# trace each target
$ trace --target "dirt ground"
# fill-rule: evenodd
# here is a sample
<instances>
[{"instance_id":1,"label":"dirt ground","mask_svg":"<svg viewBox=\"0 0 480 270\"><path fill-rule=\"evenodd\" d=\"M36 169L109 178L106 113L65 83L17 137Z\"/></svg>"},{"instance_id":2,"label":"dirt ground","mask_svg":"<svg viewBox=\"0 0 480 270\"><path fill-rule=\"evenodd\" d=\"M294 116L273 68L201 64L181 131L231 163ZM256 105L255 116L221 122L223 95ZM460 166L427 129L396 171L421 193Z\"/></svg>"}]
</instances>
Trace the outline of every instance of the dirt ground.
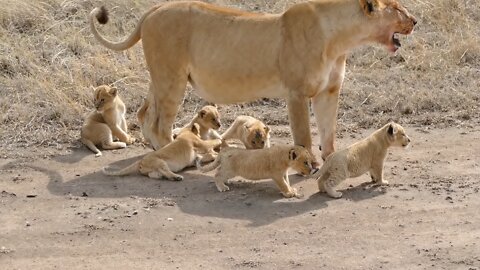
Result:
<instances>
[{"instance_id":1,"label":"dirt ground","mask_svg":"<svg viewBox=\"0 0 480 270\"><path fill-rule=\"evenodd\" d=\"M123 167L149 151L138 145L117 151L104 151L104 157L96 158L85 148L55 150L56 155L39 155L48 151L19 149L27 158L13 159L0 159L0 262L3 269L133 269L319 269L480 269L480 202L479 198L480 156L480 127L437 129L406 127L414 143L407 149L391 149L385 167L385 176L391 185L384 188L365 184L369 179L368 174L342 183L344 199L333 199L318 193L315 180L292 175L292 184L304 194L303 198L283 199L271 180L252 183L239 182L231 184L231 191L224 193L216 191L211 174L202 174L193 169L184 172L185 180L181 182L154 180L138 175L123 177L106 177L99 170L105 166ZM371 133L367 131L360 134L350 133L337 141L337 145L344 146ZM273 143L286 142L290 139L274 137ZM272 127L278 130L286 127Z\"/></svg>"}]
</instances>

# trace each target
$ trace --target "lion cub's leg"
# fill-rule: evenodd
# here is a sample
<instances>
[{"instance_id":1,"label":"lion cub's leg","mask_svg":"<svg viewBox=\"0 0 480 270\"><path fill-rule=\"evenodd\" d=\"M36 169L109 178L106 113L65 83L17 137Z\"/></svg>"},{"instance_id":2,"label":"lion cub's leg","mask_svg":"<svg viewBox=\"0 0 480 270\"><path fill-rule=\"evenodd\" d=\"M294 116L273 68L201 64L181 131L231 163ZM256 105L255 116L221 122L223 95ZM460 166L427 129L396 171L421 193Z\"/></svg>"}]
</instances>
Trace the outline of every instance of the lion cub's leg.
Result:
<instances>
[{"instance_id":1,"label":"lion cub's leg","mask_svg":"<svg viewBox=\"0 0 480 270\"><path fill-rule=\"evenodd\" d=\"M324 185L326 181L327 181L330 176L330 173L328 172L326 172L318 178L317 182L319 190L319 192L325 192L325 190Z\"/></svg>"},{"instance_id":2,"label":"lion cub's leg","mask_svg":"<svg viewBox=\"0 0 480 270\"><path fill-rule=\"evenodd\" d=\"M340 198L342 197L342 193L335 190L335 187L341 182L346 179L344 177L334 176L331 175L326 181L323 181L323 188L327 194L331 197L336 198Z\"/></svg>"},{"instance_id":3,"label":"lion cub's leg","mask_svg":"<svg viewBox=\"0 0 480 270\"><path fill-rule=\"evenodd\" d=\"M110 128L112 132L113 136L117 137L120 141L125 143L128 144L132 144L135 140L135 139L128 135L122 128L117 125L111 125Z\"/></svg>"},{"instance_id":4,"label":"lion cub's leg","mask_svg":"<svg viewBox=\"0 0 480 270\"><path fill-rule=\"evenodd\" d=\"M373 164L369 171L372 181L378 183L376 184L384 185L388 185L389 183L388 181L383 179L383 162L379 163L381 164Z\"/></svg>"},{"instance_id":5,"label":"lion cub's leg","mask_svg":"<svg viewBox=\"0 0 480 270\"><path fill-rule=\"evenodd\" d=\"M101 151L97 148L93 142L87 139L83 138L81 138L82 143L88 147L89 149L95 153L95 157L99 157L103 155L102 154Z\"/></svg>"},{"instance_id":6,"label":"lion cub's leg","mask_svg":"<svg viewBox=\"0 0 480 270\"><path fill-rule=\"evenodd\" d=\"M284 175L277 175L273 177L273 179L284 197L289 198L298 196L298 194L295 188L293 188L287 183L289 182L287 174L286 175L286 171Z\"/></svg>"},{"instance_id":7,"label":"lion cub's leg","mask_svg":"<svg viewBox=\"0 0 480 270\"><path fill-rule=\"evenodd\" d=\"M234 177L226 172L225 169L224 170L221 164L215 176L215 183L218 190L218 191L223 192L230 190L230 188L225 184L230 178Z\"/></svg>"},{"instance_id":8,"label":"lion cub's leg","mask_svg":"<svg viewBox=\"0 0 480 270\"><path fill-rule=\"evenodd\" d=\"M183 176L176 174L170 170L167 163L162 159L157 159L151 166L155 168L154 171L148 173L149 178L157 178L155 179L165 178L169 180L175 181L179 181L183 180Z\"/></svg>"}]
</instances>

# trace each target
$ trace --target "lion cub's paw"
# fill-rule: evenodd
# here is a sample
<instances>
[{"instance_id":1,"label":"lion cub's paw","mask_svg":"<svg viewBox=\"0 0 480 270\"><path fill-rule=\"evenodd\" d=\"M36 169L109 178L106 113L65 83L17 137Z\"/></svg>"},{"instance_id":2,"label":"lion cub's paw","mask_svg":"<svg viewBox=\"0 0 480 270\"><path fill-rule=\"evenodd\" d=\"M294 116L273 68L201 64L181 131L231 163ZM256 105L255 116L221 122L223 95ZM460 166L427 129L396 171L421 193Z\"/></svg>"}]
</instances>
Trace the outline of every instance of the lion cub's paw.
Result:
<instances>
[{"instance_id":1,"label":"lion cub's paw","mask_svg":"<svg viewBox=\"0 0 480 270\"><path fill-rule=\"evenodd\" d=\"M130 145L134 143L135 143L136 139L133 137L129 136L128 138L127 136L126 145Z\"/></svg>"},{"instance_id":2,"label":"lion cub's paw","mask_svg":"<svg viewBox=\"0 0 480 270\"><path fill-rule=\"evenodd\" d=\"M295 188L291 188L288 192L282 192L282 194L285 198L289 198L303 196L299 194Z\"/></svg>"},{"instance_id":3,"label":"lion cub's paw","mask_svg":"<svg viewBox=\"0 0 480 270\"><path fill-rule=\"evenodd\" d=\"M223 192L228 191L230 190L228 186L223 183L219 184L216 184L216 186L218 190L218 191Z\"/></svg>"},{"instance_id":4,"label":"lion cub's paw","mask_svg":"<svg viewBox=\"0 0 480 270\"><path fill-rule=\"evenodd\" d=\"M343 194L341 192L335 191L333 192L328 193L329 196L333 198L337 198L335 199L341 198Z\"/></svg>"},{"instance_id":5,"label":"lion cub's paw","mask_svg":"<svg viewBox=\"0 0 480 270\"><path fill-rule=\"evenodd\" d=\"M116 142L119 144L117 144L119 148L126 148L127 146L128 145L124 142Z\"/></svg>"},{"instance_id":6,"label":"lion cub's paw","mask_svg":"<svg viewBox=\"0 0 480 270\"><path fill-rule=\"evenodd\" d=\"M182 181L184 179L183 176L179 175L175 175L171 177L170 176L169 180L176 181Z\"/></svg>"},{"instance_id":7,"label":"lion cub's paw","mask_svg":"<svg viewBox=\"0 0 480 270\"><path fill-rule=\"evenodd\" d=\"M386 180L381 180L383 181L379 181L378 184L383 185L389 185L389 182Z\"/></svg>"},{"instance_id":8,"label":"lion cub's paw","mask_svg":"<svg viewBox=\"0 0 480 270\"><path fill-rule=\"evenodd\" d=\"M102 156L102 152L99 151L99 152L95 154L95 157L101 157Z\"/></svg>"}]
</instances>

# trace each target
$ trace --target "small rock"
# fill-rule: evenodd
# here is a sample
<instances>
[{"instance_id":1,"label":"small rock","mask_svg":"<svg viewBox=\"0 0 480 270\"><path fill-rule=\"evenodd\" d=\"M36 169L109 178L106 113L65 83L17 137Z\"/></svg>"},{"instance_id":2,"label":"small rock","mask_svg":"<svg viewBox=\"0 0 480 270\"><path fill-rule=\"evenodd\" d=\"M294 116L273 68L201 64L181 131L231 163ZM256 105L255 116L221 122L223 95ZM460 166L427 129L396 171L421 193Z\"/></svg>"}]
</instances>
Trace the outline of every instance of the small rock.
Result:
<instances>
[{"instance_id":1,"label":"small rock","mask_svg":"<svg viewBox=\"0 0 480 270\"><path fill-rule=\"evenodd\" d=\"M85 192L83 192L81 196L84 197L88 197L88 194Z\"/></svg>"},{"instance_id":2,"label":"small rock","mask_svg":"<svg viewBox=\"0 0 480 270\"><path fill-rule=\"evenodd\" d=\"M30 226L32 225L27 221L26 220L25 226L29 227Z\"/></svg>"},{"instance_id":3,"label":"small rock","mask_svg":"<svg viewBox=\"0 0 480 270\"><path fill-rule=\"evenodd\" d=\"M167 218L167 221L173 221L173 218L169 218L171 217Z\"/></svg>"},{"instance_id":4,"label":"small rock","mask_svg":"<svg viewBox=\"0 0 480 270\"><path fill-rule=\"evenodd\" d=\"M29 194L25 196L28 198L34 198L38 196L33 194Z\"/></svg>"}]
</instances>

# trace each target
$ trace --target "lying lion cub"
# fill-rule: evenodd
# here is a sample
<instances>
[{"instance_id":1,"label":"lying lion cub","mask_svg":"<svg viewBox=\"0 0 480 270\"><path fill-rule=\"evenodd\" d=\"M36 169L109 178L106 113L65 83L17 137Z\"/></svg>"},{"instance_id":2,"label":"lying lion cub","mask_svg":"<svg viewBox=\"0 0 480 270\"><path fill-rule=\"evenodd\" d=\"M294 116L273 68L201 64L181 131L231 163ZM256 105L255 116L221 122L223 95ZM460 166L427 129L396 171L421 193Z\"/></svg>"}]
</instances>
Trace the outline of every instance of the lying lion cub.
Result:
<instances>
[{"instance_id":1,"label":"lying lion cub","mask_svg":"<svg viewBox=\"0 0 480 270\"><path fill-rule=\"evenodd\" d=\"M138 172L151 178L160 178L164 177L170 180L174 180L178 181L183 180L182 176L175 173L180 171L189 166L193 165L195 160L197 157L199 152L207 153L213 151L213 148L218 147L223 143L220 139L210 140L203 141L200 137L199 132L200 128L198 124L194 123L190 129L183 129L174 141L168 144L162 148L148 154L140 160L123 169L116 171L108 171L105 167L103 170L104 174L115 176L125 175Z\"/></svg>"},{"instance_id":2,"label":"lying lion cub","mask_svg":"<svg viewBox=\"0 0 480 270\"><path fill-rule=\"evenodd\" d=\"M259 120L253 117L247 116L242 115L237 117L230 127L223 133L221 137L225 140L232 139L238 139L244 144L247 149L260 149L265 147L268 148L270 147L270 128L263 123Z\"/></svg>"},{"instance_id":3,"label":"lying lion cub","mask_svg":"<svg viewBox=\"0 0 480 270\"><path fill-rule=\"evenodd\" d=\"M328 156L320 170L314 175L318 180L319 192L327 192L328 195L334 198L340 198L342 193L334 190L334 187L347 178L357 177L369 171L373 181L383 185L389 184L383 177L383 167L385 158L387 154L387 149L391 146L399 146L406 147L410 143L410 139L406 134L403 127L396 123L391 122L378 130L365 139L354 144L345 149L335 152Z\"/></svg>"},{"instance_id":4,"label":"lying lion cub","mask_svg":"<svg viewBox=\"0 0 480 270\"><path fill-rule=\"evenodd\" d=\"M127 144L133 143L136 140L127 134L127 126L125 116L125 105L118 95L117 89L106 85L98 86L94 91L94 103L96 110L90 113L87 117L81 129L81 140L88 148L94 152L96 157L103 155L96 145L100 145L104 149L114 149L125 148ZM113 142L113 136L118 138L121 142Z\"/></svg>"},{"instance_id":5,"label":"lying lion cub","mask_svg":"<svg viewBox=\"0 0 480 270\"><path fill-rule=\"evenodd\" d=\"M217 172L215 181L217 189L221 192L229 190L229 187L224 183L237 175L250 180L273 179L282 193L286 197L291 197L298 196L297 192L290 184L287 172L288 168L292 168L305 175L310 175L315 170L313 166L314 158L304 146L289 146L285 145L279 146L277 145L269 148L250 150L229 147L221 150L217 158L210 164L202 167L197 161L197 168L203 172L207 172L219 167Z\"/></svg>"}]
</instances>

